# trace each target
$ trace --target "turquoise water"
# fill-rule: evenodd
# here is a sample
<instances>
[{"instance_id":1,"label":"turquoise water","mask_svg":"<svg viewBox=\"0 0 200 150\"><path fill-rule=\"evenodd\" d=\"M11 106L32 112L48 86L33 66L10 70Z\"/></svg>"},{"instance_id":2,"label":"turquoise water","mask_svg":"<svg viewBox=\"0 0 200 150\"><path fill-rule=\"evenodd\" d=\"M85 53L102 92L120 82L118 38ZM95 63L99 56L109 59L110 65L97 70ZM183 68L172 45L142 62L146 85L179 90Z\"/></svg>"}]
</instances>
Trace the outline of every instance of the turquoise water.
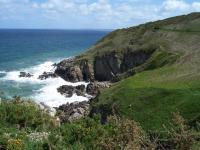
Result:
<instances>
[{"instance_id":1,"label":"turquoise water","mask_svg":"<svg viewBox=\"0 0 200 150\"><path fill-rule=\"evenodd\" d=\"M77 55L84 52L88 48L97 42L101 38L106 35L110 31L79 30L0 30L0 93L0 97L10 98L17 95L24 97L37 97L37 94L41 94L42 91L43 93L46 86L46 95L49 89L47 88L51 83L51 88L53 88L53 81L48 81L42 82L38 81L36 77L31 79L22 79L18 78L19 71L28 71L36 75L45 71L50 71L51 64L64 58ZM45 99L44 93L43 95L42 99Z\"/></svg>"}]
</instances>

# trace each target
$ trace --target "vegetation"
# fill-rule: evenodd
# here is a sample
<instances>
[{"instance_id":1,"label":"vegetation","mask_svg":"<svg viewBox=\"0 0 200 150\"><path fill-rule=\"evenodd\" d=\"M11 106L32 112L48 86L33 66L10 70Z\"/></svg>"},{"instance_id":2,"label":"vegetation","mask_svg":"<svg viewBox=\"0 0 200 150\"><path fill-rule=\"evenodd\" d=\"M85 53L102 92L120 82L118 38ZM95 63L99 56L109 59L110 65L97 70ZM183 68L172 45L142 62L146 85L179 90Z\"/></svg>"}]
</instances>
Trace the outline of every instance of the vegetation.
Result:
<instances>
[{"instance_id":1,"label":"vegetation","mask_svg":"<svg viewBox=\"0 0 200 150\"><path fill-rule=\"evenodd\" d=\"M116 83L109 89L102 90L100 96L95 101L92 108L98 110L102 108L106 108L107 114L112 114L113 109L121 116L134 120L140 123L144 130L148 131L163 130L163 124L168 124L171 117L171 112L175 112L177 111L192 124L200 120L200 62L200 49L199 45L200 33L200 13L191 13L193 14L175 17L159 21L149 23L125 29L118 30L111 33L100 41L85 54L83 56L91 59L97 55L103 55L115 51L119 53L125 53L127 49L130 51L139 51L144 50L148 51L154 49L156 50L145 63L119 75L120 82Z\"/></svg>"},{"instance_id":2,"label":"vegetation","mask_svg":"<svg viewBox=\"0 0 200 150\"><path fill-rule=\"evenodd\" d=\"M186 121L178 114L174 114L173 124L168 128L166 127L162 135L145 132L139 124L132 120L125 119L115 116L110 116L106 124L101 124L99 116L95 116L91 118L87 117L73 122L71 123L55 124L56 119L48 115L42 110L38 109L38 106L32 102L23 101L18 99L10 101L2 101L0 105L1 122L0 131L0 149L15 150L46 150L50 149L55 150L59 149L74 150L80 149L89 150L87 149L111 150L124 149L131 150L150 149L148 150L160 149L169 147L173 149L177 148L182 150L193 149L198 146L198 135L199 131L198 128L194 129L189 128ZM8 117L14 120L9 119L3 119ZM26 115L23 114L27 111Z\"/></svg>"},{"instance_id":3,"label":"vegetation","mask_svg":"<svg viewBox=\"0 0 200 150\"><path fill-rule=\"evenodd\" d=\"M196 50L199 46L198 44L200 33L200 13L192 13L192 14L170 18L164 20L160 20L155 22L151 22L137 26L123 29L116 30L110 33L99 41L85 53L80 56L79 55L79 59L88 59L92 63L95 57L98 56L104 55L111 52L124 53L128 50L135 51L144 49L148 51L154 49L160 48L160 45L168 51L166 52L177 53L192 52Z\"/></svg>"}]
</instances>

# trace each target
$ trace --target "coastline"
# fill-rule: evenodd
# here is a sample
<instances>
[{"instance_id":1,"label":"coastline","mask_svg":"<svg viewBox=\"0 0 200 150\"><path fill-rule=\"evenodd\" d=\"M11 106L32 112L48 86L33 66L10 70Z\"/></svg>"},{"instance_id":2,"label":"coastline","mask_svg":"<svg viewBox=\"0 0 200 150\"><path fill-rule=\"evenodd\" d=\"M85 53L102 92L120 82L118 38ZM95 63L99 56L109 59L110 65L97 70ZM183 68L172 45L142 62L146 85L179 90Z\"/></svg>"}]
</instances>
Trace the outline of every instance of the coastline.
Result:
<instances>
[{"instance_id":1,"label":"coastline","mask_svg":"<svg viewBox=\"0 0 200 150\"><path fill-rule=\"evenodd\" d=\"M89 98L81 96L77 96L75 92L72 97L64 97L66 96L60 94L57 90L60 86L65 85L74 86L83 85L88 86L86 85L90 83L84 82L78 82L76 83L68 82L64 80L60 77L54 78L48 78L44 80L37 78L45 72L54 72L55 68L54 64L60 62L61 60L57 61L47 61L41 64L27 68L14 71L7 72L5 71L1 71L2 75L3 73L5 75L0 79L5 81L16 82L16 84L24 84L37 85L41 87L38 90L32 91L34 93L28 97L23 97L22 95L22 98L27 99L33 99L37 104L43 103L48 106L52 108L61 106L62 105L68 103L78 102L87 101L89 100ZM21 72L28 72L34 76L28 77L19 77L20 73ZM67 57L69 58L65 58L65 60L71 59L74 57Z\"/></svg>"}]
</instances>

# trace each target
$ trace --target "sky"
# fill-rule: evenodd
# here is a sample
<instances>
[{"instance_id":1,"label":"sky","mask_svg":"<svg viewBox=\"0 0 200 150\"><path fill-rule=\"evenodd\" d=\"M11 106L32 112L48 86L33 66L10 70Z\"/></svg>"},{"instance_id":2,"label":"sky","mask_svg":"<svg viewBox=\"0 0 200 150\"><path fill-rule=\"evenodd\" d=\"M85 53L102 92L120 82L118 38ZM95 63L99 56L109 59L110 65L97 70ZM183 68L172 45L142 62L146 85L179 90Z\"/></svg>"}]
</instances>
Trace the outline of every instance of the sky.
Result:
<instances>
[{"instance_id":1,"label":"sky","mask_svg":"<svg viewBox=\"0 0 200 150\"><path fill-rule=\"evenodd\" d=\"M56 29L111 29L122 28L132 26L147 22L184 14L187 14L193 12L200 12L200 0L0 0L0 28L17 28Z\"/></svg>"}]
</instances>

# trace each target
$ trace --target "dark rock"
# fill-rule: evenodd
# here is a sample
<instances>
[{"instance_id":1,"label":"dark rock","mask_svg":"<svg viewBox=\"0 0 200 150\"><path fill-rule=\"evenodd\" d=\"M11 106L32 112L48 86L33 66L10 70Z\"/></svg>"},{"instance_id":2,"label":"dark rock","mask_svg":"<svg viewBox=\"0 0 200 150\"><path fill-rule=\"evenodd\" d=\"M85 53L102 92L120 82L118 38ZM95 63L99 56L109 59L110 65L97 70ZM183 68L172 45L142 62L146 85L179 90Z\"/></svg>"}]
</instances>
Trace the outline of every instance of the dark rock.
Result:
<instances>
[{"instance_id":1,"label":"dark rock","mask_svg":"<svg viewBox=\"0 0 200 150\"><path fill-rule=\"evenodd\" d=\"M99 91L99 89L96 83L89 83L86 88L86 93L90 95L94 96L98 95Z\"/></svg>"},{"instance_id":2,"label":"dark rock","mask_svg":"<svg viewBox=\"0 0 200 150\"><path fill-rule=\"evenodd\" d=\"M89 82L93 82L95 80L94 75L93 66L90 64L89 64L87 60L83 60L85 61L81 61L80 66L81 72L82 70L83 79L84 81Z\"/></svg>"},{"instance_id":3,"label":"dark rock","mask_svg":"<svg viewBox=\"0 0 200 150\"><path fill-rule=\"evenodd\" d=\"M75 87L75 91L78 96L85 96L85 85L79 85Z\"/></svg>"},{"instance_id":4,"label":"dark rock","mask_svg":"<svg viewBox=\"0 0 200 150\"><path fill-rule=\"evenodd\" d=\"M58 88L57 87L57 91L61 94L66 96L67 97L72 97L75 91L75 87L66 85L64 85L62 86Z\"/></svg>"},{"instance_id":5,"label":"dark rock","mask_svg":"<svg viewBox=\"0 0 200 150\"><path fill-rule=\"evenodd\" d=\"M79 96L85 96L85 85L79 85L75 87L73 86L64 85L60 87L56 90L63 95L65 95L67 97L73 97L71 96L75 93Z\"/></svg>"},{"instance_id":6,"label":"dark rock","mask_svg":"<svg viewBox=\"0 0 200 150\"><path fill-rule=\"evenodd\" d=\"M94 75L92 66L86 61L82 61L79 63L75 63L77 59L73 58L72 59L68 59L64 60L57 64L57 69L56 67L55 74L56 74L64 79L64 80L72 82L87 81L93 81L94 79Z\"/></svg>"},{"instance_id":7,"label":"dark rock","mask_svg":"<svg viewBox=\"0 0 200 150\"><path fill-rule=\"evenodd\" d=\"M110 81L117 77L118 75L123 73L138 66L143 64L149 59L151 55L155 50L152 49L152 51L141 51L143 50L138 51L134 51L130 50L127 47L127 52L122 55L115 52L110 53L105 55L96 57L94 63L94 75L96 80L101 81Z\"/></svg>"},{"instance_id":8,"label":"dark rock","mask_svg":"<svg viewBox=\"0 0 200 150\"><path fill-rule=\"evenodd\" d=\"M38 79L43 80L47 79L48 78L56 78L57 76L55 73L51 72L44 72L43 74L38 77Z\"/></svg>"},{"instance_id":9,"label":"dark rock","mask_svg":"<svg viewBox=\"0 0 200 150\"><path fill-rule=\"evenodd\" d=\"M140 50L141 51L129 52L128 50L128 52L124 54L121 65L121 71L122 73L128 71L128 70L136 67L146 62L147 59L150 59L148 58L152 55L150 54L154 51L150 52L152 51L147 52Z\"/></svg>"},{"instance_id":10,"label":"dark rock","mask_svg":"<svg viewBox=\"0 0 200 150\"><path fill-rule=\"evenodd\" d=\"M54 67L57 67L57 64L55 63L51 65Z\"/></svg>"},{"instance_id":11,"label":"dark rock","mask_svg":"<svg viewBox=\"0 0 200 150\"><path fill-rule=\"evenodd\" d=\"M57 112L59 112L58 116L60 119L61 123L67 122L71 122L73 121L81 118L88 115L89 113L89 103L85 101L83 102L77 102L69 104L68 102L67 104L60 106L57 110Z\"/></svg>"},{"instance_id":12,"label":"dark rock","mask_svg":"<svg viewBox=\"0 0 200 150\"><path fill-rule=\"evenodd\" d=\"M120 73L120 60L117 54L113 53L109 54L104 56L98 57L95 58L94 67L94 71L95 79L99 81L108 81L112 79L117 73Z\"/></svg>"},{"instance_id":13,"label":"dark rock","mask_svg":"<svg viewBox=\"0 0 200 150\"><path fill-rule=\"evenodd\" d=\"M20 72L19 78L20 77L24 77L29 78L33 76L32 74L24 72Z\"/></svg>"}]
</instances>

